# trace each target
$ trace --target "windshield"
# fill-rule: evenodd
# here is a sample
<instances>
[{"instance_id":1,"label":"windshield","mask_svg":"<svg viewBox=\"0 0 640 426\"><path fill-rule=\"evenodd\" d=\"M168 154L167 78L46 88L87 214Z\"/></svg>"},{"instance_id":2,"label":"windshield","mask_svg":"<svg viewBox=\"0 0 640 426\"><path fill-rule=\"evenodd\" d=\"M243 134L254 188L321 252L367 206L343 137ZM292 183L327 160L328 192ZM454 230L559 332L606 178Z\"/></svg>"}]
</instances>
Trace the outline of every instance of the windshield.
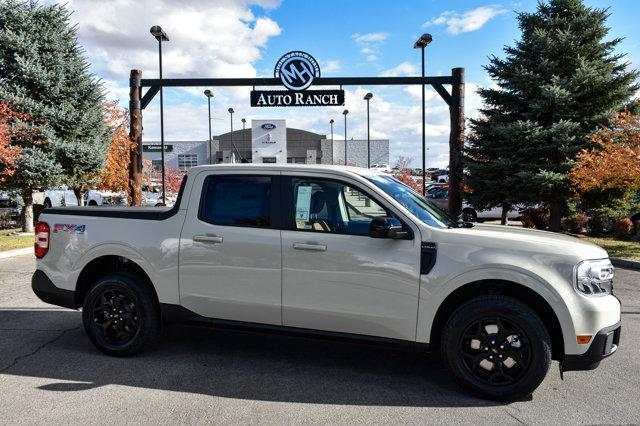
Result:
<instances>
[{"instance_id":1,"label":"windshield","mask_svg":"<svg viewBox=\"0 0 640 426\"><path fill-rule=\"evenodd\" d=\"M460 227L458 221L434 205L421 195L392 176L382 175L366 176L366 178L401 204L424 223L431 226L441 228L455 228Z\"/></svg>"}]
</instances>

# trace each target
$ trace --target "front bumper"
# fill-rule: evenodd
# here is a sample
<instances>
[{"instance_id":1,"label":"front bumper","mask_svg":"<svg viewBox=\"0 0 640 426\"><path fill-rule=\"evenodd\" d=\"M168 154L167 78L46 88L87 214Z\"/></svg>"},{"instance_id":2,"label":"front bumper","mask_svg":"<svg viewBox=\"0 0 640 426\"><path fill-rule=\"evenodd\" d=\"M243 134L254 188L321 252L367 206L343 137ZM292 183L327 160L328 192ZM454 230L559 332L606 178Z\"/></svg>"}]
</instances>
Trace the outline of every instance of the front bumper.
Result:
<instances>
[{"instance_id":1,"label":"front bumper","mask_svg":"<svg viewBox=\"0 0 640 426\"><path fill-rule=\"evenodd\" d=\"M611 355L617 351L620 339L621 324L619 321L617 324L600 330L595 336L588 350L584 354L578 355L565 355L562 364L562 371L568 371L591 370L598 367L601 360Z\"/></svg>"},{"instance_id":2,"label":"front bumper","mask_svg":"<svg viewBox=\"0 0 640 426\"><path fill-rule=\"evenodd\" d=\"M40 270L36 270L32 277L32 289L38 298L39 298L46 303L68 308L75 309L78 307L75 300L75 292L56 287L46 274Z\"/></svg>"}]
</instances>

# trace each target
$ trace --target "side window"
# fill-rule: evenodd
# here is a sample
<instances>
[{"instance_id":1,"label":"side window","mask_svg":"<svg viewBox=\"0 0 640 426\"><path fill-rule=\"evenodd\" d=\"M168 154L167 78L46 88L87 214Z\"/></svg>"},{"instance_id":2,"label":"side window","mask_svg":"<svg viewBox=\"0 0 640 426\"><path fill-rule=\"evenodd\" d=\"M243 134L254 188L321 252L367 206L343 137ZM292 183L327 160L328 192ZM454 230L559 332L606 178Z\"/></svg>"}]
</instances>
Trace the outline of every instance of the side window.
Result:
<instances>
[{"instance_id":1,"label":"side window","mask_svg":"<svg viewBox=\"0 0 640 426\"><path fill-rule=\"evenodd\" d=\"M388 215L387 211L375 201L365 194L355 188L337 181L309 178L292 178L295 230L362 235L368 235L370 222L375 217Z\"/></svg>"},{"instance_id":2,"label":"side window","mask_svg":"<svg viewBox=\"0 0 640 426\"><path fill-rule=\"evenodd\" d=\"M259 227L269 227L271 223L271 214L270 210L271 198L271 178L262 176L213 176L207 178L204 185L205 191L200 213L200 219L214 224L221 225Z\"/></svg>"}]
</instances>

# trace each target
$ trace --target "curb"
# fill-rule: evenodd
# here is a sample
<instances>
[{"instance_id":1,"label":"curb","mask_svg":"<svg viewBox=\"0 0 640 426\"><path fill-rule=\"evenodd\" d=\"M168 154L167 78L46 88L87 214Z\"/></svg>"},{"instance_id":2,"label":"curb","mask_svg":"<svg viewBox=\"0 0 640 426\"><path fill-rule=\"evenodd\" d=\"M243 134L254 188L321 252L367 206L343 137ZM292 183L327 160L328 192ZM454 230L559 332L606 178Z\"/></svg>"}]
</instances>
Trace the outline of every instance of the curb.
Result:
<instances>
[{"instance_id":1,"label":"curb","mask_svg":"<svg viewBox=\"0 0 640 426\"><path fill-rule=\"evenodd\" d=\"M617 267L634 270L639 271L640 271L640 261L629 260L625 259L614 258L610 258L611 261L614 266Z\"/></svg>"},{"instance_id":2,"label":"curb","mask_svg":"<svg viewBox=\"0 0 640 426\"><path fill-rule=\"evenodd\" d=\"M33 247L25 247L27 248L23 248L11 250L0 252L0 259L10 258L12 257L29 254L33 254Z\"/></svg>"}]
</instances>

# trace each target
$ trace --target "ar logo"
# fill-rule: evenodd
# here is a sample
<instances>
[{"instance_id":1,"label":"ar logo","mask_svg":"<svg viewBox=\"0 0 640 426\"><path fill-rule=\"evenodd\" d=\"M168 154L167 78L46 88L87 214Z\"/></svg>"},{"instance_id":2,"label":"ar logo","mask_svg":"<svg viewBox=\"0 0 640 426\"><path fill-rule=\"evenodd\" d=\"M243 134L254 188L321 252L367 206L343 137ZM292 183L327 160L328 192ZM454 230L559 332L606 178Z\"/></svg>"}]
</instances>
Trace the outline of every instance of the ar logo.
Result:
<instances>
[{"instance_id":1,"label":"ar logo","mask_svg":"<svg viewBox=\"0 0 640 426\"><path fill-rule=\"evenodd\" d=\"M301 51L292 51L282 56L277 63L274 72L274 77L280 79L285 87L293 91L299 91L304 90L310 86L315 78L320 76L320 69L316 60L310 55Z\"/></svg>"}]
</instances>

